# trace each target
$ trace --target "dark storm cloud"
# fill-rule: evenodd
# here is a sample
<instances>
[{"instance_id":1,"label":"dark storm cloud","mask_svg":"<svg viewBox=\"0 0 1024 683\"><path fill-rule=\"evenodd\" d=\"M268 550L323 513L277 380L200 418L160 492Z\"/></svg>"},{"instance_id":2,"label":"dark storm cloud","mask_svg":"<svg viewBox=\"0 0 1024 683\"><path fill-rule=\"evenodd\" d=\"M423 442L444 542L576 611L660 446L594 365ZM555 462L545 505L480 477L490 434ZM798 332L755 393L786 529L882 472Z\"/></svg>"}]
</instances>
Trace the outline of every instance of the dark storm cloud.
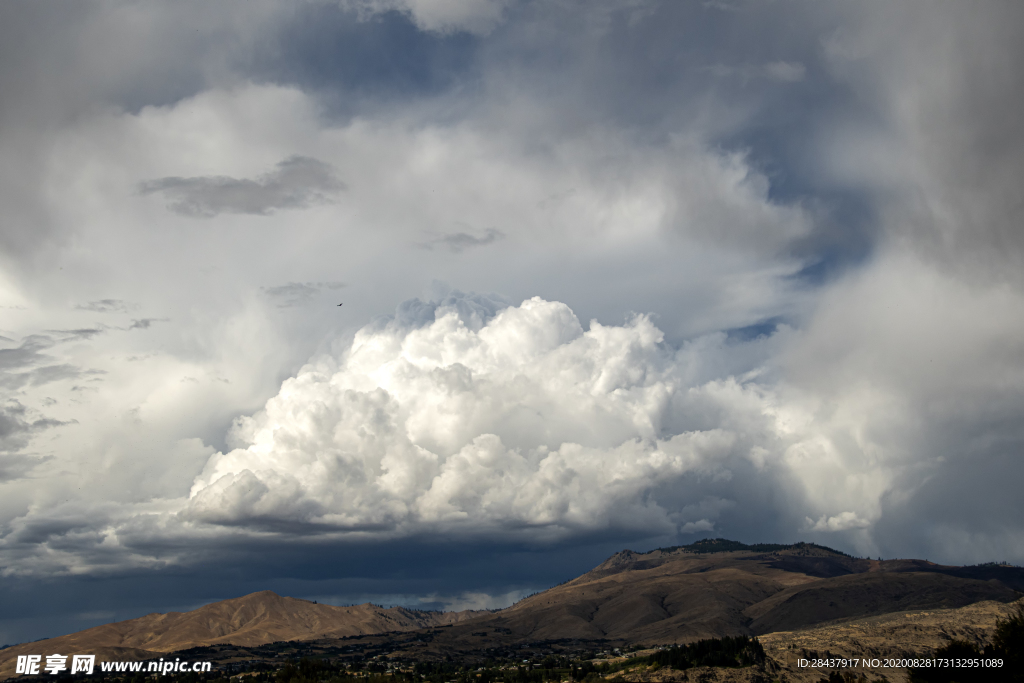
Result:
<instances>
[{"instance_id":1,"label":"dark storm cloud","mask_svg":"<svg viewBox=\"0 0 1024 683\"><path fill-rule=\"evenodd\" d=\"M426 249L431 249L436 245L447 249L453 253L460 253L465 249L489 245L505 238L505 233L496 229L487 229L482 236L478 236L463 232L450 233L421 244L420 246Z\"/></svg>"},{"instance_id":2,"label":"dark storm cloud","mask_svg":"<svg viewBox=\"0 0 1024 683\"><path fill-rule=\"evenodd\" d=\"M995 2L982 4L984 11L973 11L971 6L951 4L939 12L929 12L927 2L892 5L876 15L870 5L843 6L847 22L865 27L860 33L837 29L823 42L837 75L871 97L894 135L889 157L874 157L875 168L861 168L862 181L879 183L869 176L873 170L885 171L883 183L895 183L896 196L881 197L890 229L900 238L913 240L916 247L964 274L1000 279L1020 275L1024 256L1024 208L1019 187L1024 186L1024 121L1018 114L1024 104L1024 45L1019 32L1024 23L1024 4ZM897 178L888 170L909 156L916 163ZM856 154L853 148L841 147L834 152Z\"/></svg>"},{"instance_id":3,"label":"dark storm cloud","mask_svg":"<svg viewBox=\"0 0 1024 683\"><path fill-rule=\"evenodd\" d=\"M343 3L317 2L295 6L253 53L253 57L243 66L255 81L301 86L304 90L319 92L334 115L350 116L358 112L372 111L389 101L436 96L451 90L463 91L473 88L480 77L478 57L479 39L465 32L427 32L419 30L408 14L395 11L373 14L350 11Z\"/></svg>"},{"instance_id":4,"label":"dark storm cloud","mask_svg":"<svg viewBox=\"0 0 1024 683\"><path fill-rule=\"evenodd\" d=\"M170 201L168 208L179 214L192 217L212 218L222 213L269 215L280 209L300 209L333 201L346 186L337 177L332 166L316 159L300 156L292 156L278 163L274 170L255 179L239 179L223 176L189 177L168 177L141 183L139 190L143 194L163 193Z\"/></svg>"},{"instance_id":5,"label":"dark storm cloud","mask_svg":"<svg viewBox=\"0 0 1024 683\"><path fill-rule=\"evenodd\" d=\"M0 543L9 558L33 556L40 544L54 552L75 554L90 569L88 580L77 576L8 576L0 587L0 600L6 607L0 618L0 642L17 642L66 633L116 619L130 619L155 611L193 609L206 603L268 589L284 595L317 599L334 604L385 602L424 608L451 608L453 601L468 592L498 595L536 592L582 574L625 547L640 551L669 543L670 539L651 538L646 541L606 532L551 545L478 539L468 542L434 536L393 541L339 544L313 538L289 537L287 554L280 552L279 537L255 538L229 534L205 539L157 532L161 523L144 514L119 531L116 547L99 546L113 509L91 511L87 520L74 505L53 510L47 518L33 521L15 520ZM123 556L136 553L154 560L134 568ZM117 616L82 617L101 610L113 610Z\"/></svg>"},{"instance_id":6,"label":"dark storm cloud","mask_svg":"<svg viewBox=\"0 0 1024 683\"><path fill-rule=\"evenodd\" d=\"M883 502L883 514L876 532L879 547L885 556L912 556L932 559L941 558L954 543L992 561L1006 559L1007 549L1018 546L1021 535L1019 520L1024 519L1024 497L1018 494L1021 475L1020 453L1024 453L1024 429L1019 418L1024 410L1024 392L1017 391L996 403L989 398L971 401L964 397L961 411L949 416L926 435L920 447L929 449L934 459L907 473L906 477Z\"/></svg>"},{"instance_id":7,"label":"dark storm cloud","mask_svg":"<svg viewBox=\"0 0 1024 683\"><path fill-rule=\"evenodd\" d=\"M672 136L698 134L709 146L741 153L770 179L769 198L778 202L808 206L818 218L810 231L784 248L806 266L798 279L814 287L863 261L871 253L876 237L866 190L851 188L822 171L816 136L830 134L830 119L873 113L849 83L831 75L822 40L835 30L835 11L807 3L789 13L755 3L736 3L726 12L713 3L593 3L584 22L572 4L518 2L507 5L504 20L485 38L462 32L418 31L407 14L392 12L362 17L334 4L304 4L263 49L268 57L246 65L256 79L297 86L317 97L327 111L345 121L357 112L370 113L395 98L433 103L443 94L455 105L422 107L422 116L450 122L481 114L512 130L525 123L537 149L545 149L585 128L604 126L633 133L639 143L661 149ZM450 240L425 243L455 251L478 244L480 237L467 232L449 235ZM521 121L514 106L499 112L492 107L520 101L536 108Z\"/></svg>"},{"instance_id":8,"label":"dark storm cloud","mask_svg":"<svg viewBox=\"0 0 1024 683\"><path fill-rule=\"evenodd\" d=\"M6 606L0 618L0 643L15 643L68 633L110 621L134 618L156 611L186 611L207 603L269 589L284 595L320 600L332 604L346 604L394 602L420 608L451 609L451 599L467 592L502 594L517 590L527 594L555 585L591 569L613 553L626 547L624 540L600 539L548 549L491 543L461 544L431 539L340 548L329 544L291 543L289 553L280 553L276 544L238 543L227 539L219 550L193 541L179 547L167 546L167 552L199 556L205 561L186 567L111 570L85 579L68 575L59 579L7 577L0 587L0 602ZM60 523L49 530L73 538L76 530ZM97 554L89 559L101 564L111 559ZM88 616L97 612L114 612L103 616ZM634 551L648 549L633 544ZM86 551L88 544L83 542L79 550ZM153 547L138 548L150 553Z\"/></svg>"},{"instance_id":9,"label":"dark storm cloud","mask_svg":"<svg viewBox=\"0 0 1024 683\"><path fill-rule=\"evenodd\" d=\"M833 74L821 40L835 31L836 13L829 7L806 2L788 5L789 12L764 3L738 2L727 12L712 4L655 2L631 6L610 3L594 5L589 21L580 21L571 5L517 4L510 11L510 20L488 44L482 56L494 74L506 77L519 97L543 96L552 118L538 135L569 135L580 127L605 126L630 131L642 142L660 148L675 136L695 135L714 148L741 153L750 167L766 174L769 200L802 207L814 216L810 232L784 245L783 251L806 265L800 281L816 286L864 261L877 241L877 225L872 223L871 193L827 172L822 163L819 137L832 135L834 120L877 117L874 107L849 82ZM539 38L558 35L558 41Z\"/></svg>"}]
</instances>

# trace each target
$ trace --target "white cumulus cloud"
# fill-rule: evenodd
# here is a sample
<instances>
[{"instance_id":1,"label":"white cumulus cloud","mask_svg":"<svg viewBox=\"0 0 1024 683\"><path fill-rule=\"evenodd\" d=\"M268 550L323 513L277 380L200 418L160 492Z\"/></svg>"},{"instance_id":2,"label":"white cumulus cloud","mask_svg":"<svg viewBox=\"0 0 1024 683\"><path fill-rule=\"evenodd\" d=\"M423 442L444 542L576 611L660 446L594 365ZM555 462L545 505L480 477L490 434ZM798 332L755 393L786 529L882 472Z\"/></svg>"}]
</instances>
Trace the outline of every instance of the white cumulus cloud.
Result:
<instances>
[{"instance_id":1,"label":"white cumulus cloud","mask_svg":"<svg viewBox=\"0 0 1024 683\"><path fill-rule=\"evenodd\" d=\"M826 532L844 531L851 529L864 528L870 526L869 522L858 517L857 514L851 511L846 511L837 515L829 517L823 515L816 521L806 518L806 528L811 531Z\"/></svg>"},{"instance_id":2,"label":"white cumulus cloud","mask_svg":"<svg viewBox=\"0 0 1024 683\"><path fill-rule=\"evenodd\" d=\"M237 421L232 435L237 449L215 455L195 482L185 515L191 520L232 525L286 520L356 531L409 531L435 529L549 528L553 530L581 530L622 526L673 530L665 504L652 490L724 459L737 439L725 429L678 430L673 400L686 388L676 350L664 345L661 333L646 316L637 316L621 327L592 323L587 331L566 304L534 298L492 313L492 301L451 298L412 315L432 314L432 320L415 327L400 318L361 330L342 359L321 358L305 366L257 415Z\"/></svg>"}]
</instances>

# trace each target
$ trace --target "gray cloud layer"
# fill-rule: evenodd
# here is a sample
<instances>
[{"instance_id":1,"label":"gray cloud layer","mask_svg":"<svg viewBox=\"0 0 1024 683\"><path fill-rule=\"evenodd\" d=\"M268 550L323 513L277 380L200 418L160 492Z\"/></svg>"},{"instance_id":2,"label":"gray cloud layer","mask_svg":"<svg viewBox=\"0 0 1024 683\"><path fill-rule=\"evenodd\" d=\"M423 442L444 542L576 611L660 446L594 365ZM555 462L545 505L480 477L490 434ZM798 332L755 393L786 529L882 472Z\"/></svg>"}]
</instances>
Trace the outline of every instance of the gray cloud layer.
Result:
<instances>
[{"instance_id":1,"label":"gray cloud layer","mask_svg":"<svg viewBox=\"0 0 1024 683\"><path fill-rule=\"evenodd\" d=\"M143 195L161 193L170 200L168 209L185 216L209 218L225 213L268 215L279 209L299 209L333 201L337 194L346 187L336 176L334 169L328 164L310 157L292 156L278 163L273 171L254 180L217 176L183 178L169 177L144 182L138 188Z\"/></svg>"}]
</instances>

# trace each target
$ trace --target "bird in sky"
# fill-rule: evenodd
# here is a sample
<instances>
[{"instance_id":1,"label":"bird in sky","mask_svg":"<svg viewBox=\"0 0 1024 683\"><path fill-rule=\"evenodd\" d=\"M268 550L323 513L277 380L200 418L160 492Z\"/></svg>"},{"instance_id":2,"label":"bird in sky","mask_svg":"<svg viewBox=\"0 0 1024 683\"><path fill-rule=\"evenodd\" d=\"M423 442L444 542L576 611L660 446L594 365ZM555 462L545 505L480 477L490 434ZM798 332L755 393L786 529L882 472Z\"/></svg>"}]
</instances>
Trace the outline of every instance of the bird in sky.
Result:
<instances>
[{"instance_id":1,"label":"bird in sky","mask_svg":"<svg viewBox=\"0 0 1024 683\"><path fill-rule=\"evenodd\" d=\"M342 306L343 304L344 303L340 303L336 306Z\"/></svg>"}]
</instances>

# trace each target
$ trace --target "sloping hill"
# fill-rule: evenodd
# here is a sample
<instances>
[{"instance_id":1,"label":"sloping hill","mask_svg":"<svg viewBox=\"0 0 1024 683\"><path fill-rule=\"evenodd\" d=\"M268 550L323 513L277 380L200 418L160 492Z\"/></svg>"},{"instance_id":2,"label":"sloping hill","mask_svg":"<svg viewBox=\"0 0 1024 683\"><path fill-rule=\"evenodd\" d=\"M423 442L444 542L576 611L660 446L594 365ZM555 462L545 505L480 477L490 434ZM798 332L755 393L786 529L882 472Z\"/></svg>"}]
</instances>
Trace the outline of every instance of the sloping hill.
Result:
<instances>
[{"instance_id":1,"label":"sloping hill","mask_svg":"<svg viewBox=\"0 0 1024 683\"><path fill-rule=\"evenodd\" d=\"M190 612L154 614L0 651L0 679L11 673L17 654L102 653L117 647L118 659L140 659L195 647L222 644L253 646L280 641L327 639L451 626L407 640L409 656L436 656L510 647L529 642L563 640L595 641L606 640L648 644L685 643L703 638L797 630L825 623L910 610L951 609L987 600L1005 603L1018 598L1017 587L1024 587L1024 569L1009 566L949 567L921 560L876 561L856 558L813 544L747 546L736 542L717 539L644 553L621 551L586 574L497 612L438 613L365 605L338 607L285 597L266 591L215 603Z\"/></svg>"},{"instance_id":2,"label":"sloping hill","mask_svg":"<svg viewBox=\"0 0 1024 683\"><path fill-rule=\"evenodd\" d=\"M951 640L963 640L981 646L990 642L998 620L1008 618L1015 610L1011 604L986 601L955 609L898 612L793 631L776 632L759 638L769 657L776 661L790 683L817 683L828 676L830 670L798 666L798 659L812 653L829 653L831 657L857 658L863 662L865 657L881 659L931 658L939 648L948 645ZM906 670L860 666L848 672L866 674L869 680L882 680L878 677L883 674L889 681L905 681Z\"/></svg>"},{"instance_id":3,"label":"sloping hill","mask_svg":"<svg viewBox=\"0 0 1024 683\"><path fill-rule=\"evenodd\" d=\"M840 552L811 544L747 546L717 539L688 546L638 553L623 550L583 576L528 598L507 609L458 625L435 638L437 648L463 649L475 642L471 635L486 630L496 645L555 639L616 640L649 644L683 643L703 638L797 629L827 622L909 610L955 608L986 600L1009 602L1020 596L1012 587L1020 584L1024 571L1015 567L986 568L983 581L972 568L948 567L920 560L875 561L850 557Z\"/></svg>"},{"instance_id":4,"label":"sloping hill","mask_svg":"<svg viewBox=\"0 0 1024 683\"><path fill-rule=\"evenodd\" d=\"M411 610L400 607L386 609L370 604L342 607L319 604L304 600L280 596L269 590L214 603L189 612L155 613L131 620L99 626L61 637L20 645L0 651L0 679L13 674L13 664L18 654L102 654L99 659L111 658L136 661L187 648L222 643L249 646L280 641L305 640L397 631L406 631L455 623L476 616L480 612L443 613Z\"/></svg>"}]
</instances>

